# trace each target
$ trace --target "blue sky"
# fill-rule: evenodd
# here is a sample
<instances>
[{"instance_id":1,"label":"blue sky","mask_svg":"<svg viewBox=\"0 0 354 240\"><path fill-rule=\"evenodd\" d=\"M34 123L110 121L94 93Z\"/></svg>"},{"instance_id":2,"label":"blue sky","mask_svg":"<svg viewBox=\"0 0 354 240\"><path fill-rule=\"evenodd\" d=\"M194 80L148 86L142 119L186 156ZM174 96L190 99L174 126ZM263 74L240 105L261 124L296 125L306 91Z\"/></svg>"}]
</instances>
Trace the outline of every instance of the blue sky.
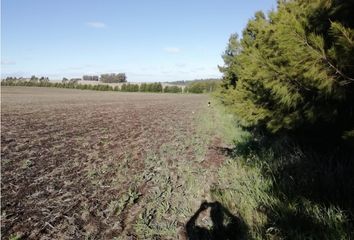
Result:
<instances>
[{"instance_id":1,"label":"blue sky","mask_svg":"<svg viewBox=\"0 0 354 240\"><path fill-rule=\"evenodd\" d=\"M126 72L129 82L186 80L216 77L221 77L216 65L222 65L221 55L225 48L230 35L235 32L240 34L245 25L257 10L262 10L266 12L276 7L276 0L251 0L247 1L235 0L128 0L1 0L1 77L12 76L30 76L34 74L40 76L47 76L51 79L61 79L65 77L80 77L84 74L97 74L115 72Z\"/></svg>"}]
</instances>

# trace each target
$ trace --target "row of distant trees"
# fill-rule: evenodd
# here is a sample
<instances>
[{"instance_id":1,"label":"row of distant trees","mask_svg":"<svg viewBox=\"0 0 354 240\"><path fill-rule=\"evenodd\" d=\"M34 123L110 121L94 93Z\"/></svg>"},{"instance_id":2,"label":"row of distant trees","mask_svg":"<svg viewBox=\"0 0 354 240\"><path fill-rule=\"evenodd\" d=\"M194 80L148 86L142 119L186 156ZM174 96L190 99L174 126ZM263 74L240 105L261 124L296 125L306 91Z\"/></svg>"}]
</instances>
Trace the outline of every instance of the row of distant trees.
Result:
<instances>
[{"instance_id":1,"label":"row of distant trees","mask_svg":"<svg viewBox=\"0 0 354 240\"><path fill-rule=\"evenodd\" d=\"M18 86L41 87L47 87L66 88L87 90L110 91L135 92L150 92L163 93L161 92L170 93L182 93L183 91L182 87L176 86L167 86L163 87L161 83L144 83L140 85L136 84L125 83L120 86L122 87L116 86L114 87L107 84L99 84L95 85L89 84L79 84L77 79L65 79L61 82L51 82L44 77L45 81L39 79L35 80L34 79L30 80L19 78L7 78L1 82L1 86Z\"/></svg>"},{"instance_id":2,"label":"row of distant trees","mask_svg":"<svg viewBox=\"0 0 354 240\"><path fill-rule=\"evenodd\" d=\"M127 78L125 73L117 73L119 74L113 73L109 73L111 74L101 74L100 76L96 75L83 75L82 80L87 81L100 81L104 83L120 83L127 82Z\"/></svg>"},{"instance_id":3,"label":"row of distant trees","mask_svg":"<svg viewBox=\"0 0 354 240\"><path fill-rule=\"evenodd\" d=\"M109 74L101 74L101 76L100 81L106 83L118 83L127 82L127 78L125 73L121 73L115 74L116 73L113 73Z\"/></svg>"},{"instance_id":4,"label":"row of distant trees","mask_svg":"<svg viewBox=\"0 0 354 240\"><path fill-rule=\"evenodd\" d=\"M27 78L19 77L20 78L12 77L8 77L4 80L7 81L23 81L27 80L25 81L38 82L42 82L49 81L49 78L47 77L41 76L43 77L38 77L34 75L32 75L31 78Z\"/></svg>"},{"instance_id":5,"label":"row of distant trees","mask_svg":"<svg viewBox=\"0 0 354 240\"><path fill-rule=\"evenodd\" d=\"M214 92L220 85L221 81L212 79L212 80L203 80L190 81L183 89L182 86L165 86L163 87L161 83L149 83L135 84L131 84L124 82L121 87L112 87L112 90L128 92L151 92L182 93L182 92L189 93L207 93ZM86 84L79 84L80 78L63 78L62 83L56 83L50 82L48 77L39 77L33 76L29 79L25 78L8 77L0 83L1 85L8 86L37 86L54 87L75 88L80 89L101 90L97 88L106 88L104 87L94 87L94 85ZM111 83L111 81L120 79L119 81L123 80L125 75L121 75L118 77L119 74L101 74L101 83L104 78L105 83ZM95 76L90 76L86 75L85 79L96 79Z\"/></svg>"},{"instance_id":6,"label":"row of distant trees","mask_svg":"<svg viewBox=\"0 0 354 240\"><path fill-rule=\"evenodd\" d=\"M100 81L104 83L122 83L127 82L127 78L125 73L117 73L119 74L113 73L109 73L111 74L101 74L100 76L96 75L83 75L82 79L80 78L73 78L69 79L64 77L63 80L62 78L63 83L73 82L77 82L81 80L88 81ZM25 78L8 77L4 80L10 80L8 81L17 80L21 80L40 81L49 81L49 77L41 77L39 78L34 75L29 78L31 79Z\"/></svg>"}]
</instances>

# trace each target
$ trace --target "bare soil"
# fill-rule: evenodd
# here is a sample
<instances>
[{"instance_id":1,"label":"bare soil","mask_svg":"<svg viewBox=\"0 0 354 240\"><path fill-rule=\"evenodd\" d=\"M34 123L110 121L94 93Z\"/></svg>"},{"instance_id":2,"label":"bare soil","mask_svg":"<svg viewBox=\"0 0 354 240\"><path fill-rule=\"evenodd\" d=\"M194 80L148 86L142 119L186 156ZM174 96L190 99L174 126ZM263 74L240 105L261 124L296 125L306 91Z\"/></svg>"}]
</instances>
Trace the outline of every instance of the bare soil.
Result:
<instances>
[{"instance_id":1,"label":"bare soil","mask_svg":"<svg viewBox=\"0 0 354 240\"><path fill-rule=\"evenodd\" d=\"M192 136L195 132L194 121L198 112L205 108L207 97L200 95L156 94L103 92L57 89L16 87L2 87L1 94L1 191L1 226L2 238L6 239L13 235L27 239L81 239L88 236L94 239L110 239L129 229L140 209L139 204L151 187L149 180L133 182L135 178L139 177L145 169L144 160L150 152L159 152L161 145L168 143L172 147L179 147L180 136ZM135 204L127 204L121 208L111 207L113 202L134 185L133 192L128 199ZM180 158L187 159L196 157L192 149L186 145L183 154L175 159L171 157L170 161L176 161ZM216 151L211 149L208 154L214 159L211 163L219 166L221 159L215 157Z\"/></svg>"}]
</instances>

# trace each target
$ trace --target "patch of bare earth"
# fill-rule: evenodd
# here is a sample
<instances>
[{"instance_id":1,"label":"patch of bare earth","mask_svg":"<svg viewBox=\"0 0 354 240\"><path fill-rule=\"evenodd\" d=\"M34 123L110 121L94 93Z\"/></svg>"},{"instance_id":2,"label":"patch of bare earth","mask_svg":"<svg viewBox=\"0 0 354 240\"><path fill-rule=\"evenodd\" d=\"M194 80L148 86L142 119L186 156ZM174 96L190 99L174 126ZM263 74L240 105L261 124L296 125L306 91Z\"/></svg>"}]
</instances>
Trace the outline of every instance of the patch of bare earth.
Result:
<instances>
[{"instance_id":1,"label":"patch of bare earth","mask_svg":"<svg viewBox=\"0 0 354 240\"><path fill-rule=\"evenodd\" d=\"M193 121L197 113L205 103L206 99L203 95L154 94L102 92L40 88L2 87L1 136L1 210L1 227L2 237L6 239L12 234L29 239L80 239L86 236L95 239L109 239L129 230L136 216L141 210L141 204L150 187L149 179L140 181L145 170L144 161L148 152L160 150L160 146L167 143L173 147L179 147L179 136L187 136L194 133ZM180 158L186 159L193 158L193 152L187 147ZM216 160L214 164L219 164L220 160Z\"/></svg>"}]
</instances>

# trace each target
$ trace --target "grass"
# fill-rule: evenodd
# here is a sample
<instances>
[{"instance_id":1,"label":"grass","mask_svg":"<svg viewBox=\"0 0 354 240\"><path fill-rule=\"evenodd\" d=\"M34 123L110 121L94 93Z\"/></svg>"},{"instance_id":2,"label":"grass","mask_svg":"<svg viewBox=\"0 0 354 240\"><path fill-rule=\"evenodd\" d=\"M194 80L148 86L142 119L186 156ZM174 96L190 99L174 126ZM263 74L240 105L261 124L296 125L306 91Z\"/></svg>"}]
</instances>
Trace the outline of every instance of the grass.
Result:
<instances>
[{"instance_id":1,"label":"grass","mask_svg":"<svg viewBox=\"0 0 354 240\"><path fill-rule=\"evenodd\" d=\"M254 140L250 134L241 130L229 114L219 106L218 115L219 120L223 125L219 132L222 138L229 142L233 139L234 146L228 151L228 159L218 171L218 179L211 190L212 199L219 202L244 221L248 228L247 239L350 239L354 237L353 224L353 164L350 159L353 155L340 154L338 149L335 153L319 153L311 149L306 149L284 140L275 140L271 143L261 140Z\"/></svg>"},{"instance_id":2,"label":"grass","mask_svg":"<svg viewBox=\"0 0 354 240\"><path fill-rule=\"evenodd\" d=\"M217 101L212 99L211 101L212 103L211 107L207 109L207 113L199 116L198 125L198 131L205 137L210 138L210 136L215 136L221 138L226 145L234 144L235 141L240 141L248 135L248 133L244 131L240 128L237 125L236 119L231 113L227 112L225 108Z\"/></svg>"}]
</instances>

